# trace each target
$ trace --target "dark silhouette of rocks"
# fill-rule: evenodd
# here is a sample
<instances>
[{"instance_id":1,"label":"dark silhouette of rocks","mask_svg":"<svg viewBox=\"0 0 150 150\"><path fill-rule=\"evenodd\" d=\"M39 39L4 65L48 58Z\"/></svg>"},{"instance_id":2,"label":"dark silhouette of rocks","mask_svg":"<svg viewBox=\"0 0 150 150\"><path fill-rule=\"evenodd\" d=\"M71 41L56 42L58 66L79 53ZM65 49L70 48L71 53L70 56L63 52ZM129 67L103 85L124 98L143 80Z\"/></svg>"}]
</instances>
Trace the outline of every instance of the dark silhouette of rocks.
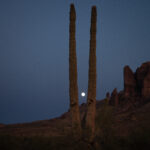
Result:
<instances>
[{"instance_id":1,"label":"dark silhouette of rocks","mask_svg":"<svg viewBox=\"0 0 150 150\"><path fill-rule=\"evenodd\" d=\"M106 94L106 98L109 99L110 99L110 93L108 91Z\"/></svg>"},{"instance_id":2,"label":"dark silhouette of rocks","mask_svg":"<svg viewBox=\"0 0 150 150\"><path fill-rule=\"evenodd\" d=\"M117 107L119 103L118 95L117 88L115 88L112 93L111 96L110 100L110 104L116 106Z\"/></svg>"},{"instance_id":3,"label":"dark silhouette of rocks","mask_svg":"<svg viewBox=\"0 0 150 150\"><path fill-rule=\"evenodd\" d=\"M75 32L76 28L75 24L76 20L76 14L75 9L73 4L71 4L70 9L70 23L69 34L70 32L69 41L69 85L70 103L70 109L72 117L72 125L73 131L75 136L77 136L81 134L81 124L79 108L78 101L78 92L77 75L77 64L76 51L76 47Z\"/></svg>"},{"instance_id":4,"label":"dark silhouette of rocks","mask_svg":"<svg viewBox=\"0 0 150 150\"><path fill-rule=\"evenodd\" d=\"M138 68L137 69L135 73L135 77L137 84L137 90L138 94L141 94L139 95L146 97L144 98L148 98L150 97L150 93L147 92L149 91L148 88L149 87L148 83L149 85L148 81L149 83L148 79L150 68L150 62L146 62L144 63Z\"/></svg>"},{"instance_id":5,"label":"dark silhouette of rocks","mask_svg":"<svg viewBox=\"0 0 150 150\"><path fill-rule=\"evenodd\" d=\"M147 99L148 98L150 98L150 69L149 71L146 75L143 81L142 95L143 97Z\"/></svg>"},{"instance_id":6,"label":"dark silhouette of rocks","mask_svg":"<svg viewBox=\"0 0 150 150\"><path fill-rule=\"evenodd\" d=\"M97 13L96 6L93 6L92 9L91 16L91 20L90 37L90 44L89 61L89 70L88 79L89 77L88 83L88 87L87 104L87 109L86 122L86 126L88 130L89 128L89 133L91 137L91 139L93 138L95 130L95 122L96 106L96 29Z\"/></svg>"},{"instance_id":7,"label":"dark silhouette of rocks","mask_svg":"<svg viewBox=\"0 0 150 150\"><path fill-rule=\"evenodd\" d=\"M123 101L126 103L128 103L128 107L133 106L131 107L135 107L135 103L139 103L138 104L142 102L143 103L146 101L150 100L150 62L144 62L140 67L136 69L135 73L131 70L129 66L125 66L124 69L124 90L121 92L120 92L117 94L116 90L113 91L111 96L109 104L116 106ZM118 99L117 101L117 97L115 101L116 94L117 96L118 94Z\"/></svg>"},{"instance_id":8,"label":"dark silhouette of rocks","mask_svg":"<svg viewBox=\"0 0 150 150\"><path fill-rule=\"evenodd\" d=\"M130 96L135 95L136 91L136 81L134 75L134 74L130 68L129 66L125 66L124 69L124 88L125 96Z\"/></svg>"},{"instance_id":9,"label":"dark silhouette of rocks","mask_svg":"<svg viewBox=\"0 0 150 150\"><path fill-rule=\"evenodd\" d=\"M106 94L106 102L109 103L110 99L110 93L108 91Z\"/></svg>"}]
</instances>

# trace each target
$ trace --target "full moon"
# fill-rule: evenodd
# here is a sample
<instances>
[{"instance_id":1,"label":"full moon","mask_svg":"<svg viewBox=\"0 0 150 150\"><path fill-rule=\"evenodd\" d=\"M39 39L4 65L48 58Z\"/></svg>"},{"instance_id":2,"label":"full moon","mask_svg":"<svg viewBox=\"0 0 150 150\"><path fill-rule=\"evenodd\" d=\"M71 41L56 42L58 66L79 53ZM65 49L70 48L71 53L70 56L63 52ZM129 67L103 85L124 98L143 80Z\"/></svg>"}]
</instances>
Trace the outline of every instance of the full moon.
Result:
<instances>
[{"instance_id":1,"label":"full moon","mask_svg":"<svg viewBox=\"0 0 150 150\"><path fill-rule=\"evenodd\" d=\"M81 96L84 97L85 97L85 92L81 92Z\"/></svg>"}]
</instances>

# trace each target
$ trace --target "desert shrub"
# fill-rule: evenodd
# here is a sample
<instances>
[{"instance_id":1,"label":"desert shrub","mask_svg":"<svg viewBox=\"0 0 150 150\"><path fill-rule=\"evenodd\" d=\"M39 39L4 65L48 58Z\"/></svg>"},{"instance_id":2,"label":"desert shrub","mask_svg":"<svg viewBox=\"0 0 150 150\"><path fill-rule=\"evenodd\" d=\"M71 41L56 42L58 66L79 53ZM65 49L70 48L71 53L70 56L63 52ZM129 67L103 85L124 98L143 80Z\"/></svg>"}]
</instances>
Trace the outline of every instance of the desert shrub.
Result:
<instances>
[{"instance_id":1,"label":"desert shrub","mask_svg":"<svg viewBox=\"0 0 150 150\"><path fill-rule=\"evenodd\" d=\"M101 137L102 138L104 139L102 140L109 140L107 139L111 138L113 130L112 126L113 124L113 112L114 108L113 107L108 105L107 103L108 102L104 103L102 107L97 111L96 122L96 128L97 136Z\"/></svg>"},{"instance_id":2,"label":"desert shrub","mask_svg":"<svg viewBox=\"0 0 150 150\"><path fill-rule=\"evenodd\" d=\"M150 128L149 128L137 127L139 128L135 128L126 139L125 142L127 146L128 144L129 149L134 150L142 150L140 149L145 150L150 149Z\"/></svg>"},{"instance_id":3,"label":"desert shrub","mask_svg":"<svg viewBox=\"0 0 150 150\"><path fill-rule=\"evenodd\" d=\"M109 149L107 150L111 149L113 149L111 150L116 149L116 145L115 141L116 142L115 138L116 138L114 134L113 125L114 118L113 115L114 108L112 106L108 105L107 101L105 101L105 102L101 108L97 111L96 124L96 141L100 143L102 149Z\"/></svg>"}]
</instances>

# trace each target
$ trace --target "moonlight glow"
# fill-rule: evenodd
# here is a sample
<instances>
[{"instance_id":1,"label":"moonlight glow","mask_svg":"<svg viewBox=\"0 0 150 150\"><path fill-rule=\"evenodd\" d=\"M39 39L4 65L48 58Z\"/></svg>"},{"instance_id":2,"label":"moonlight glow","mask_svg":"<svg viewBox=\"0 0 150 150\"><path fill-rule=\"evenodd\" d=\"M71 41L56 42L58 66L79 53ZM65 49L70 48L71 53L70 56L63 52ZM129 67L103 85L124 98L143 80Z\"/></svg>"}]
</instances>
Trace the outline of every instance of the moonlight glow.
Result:
<instances>
[{"instance_id":1,"label":"moonlight glow","mask_svg":"<svg viewBox=\"0 0 150 150\"><path fill-rule=\"evenodd\" d=\"M81 95L83 97L85 97L85 92L82 92Z\"/></svg>"}]
</instances>

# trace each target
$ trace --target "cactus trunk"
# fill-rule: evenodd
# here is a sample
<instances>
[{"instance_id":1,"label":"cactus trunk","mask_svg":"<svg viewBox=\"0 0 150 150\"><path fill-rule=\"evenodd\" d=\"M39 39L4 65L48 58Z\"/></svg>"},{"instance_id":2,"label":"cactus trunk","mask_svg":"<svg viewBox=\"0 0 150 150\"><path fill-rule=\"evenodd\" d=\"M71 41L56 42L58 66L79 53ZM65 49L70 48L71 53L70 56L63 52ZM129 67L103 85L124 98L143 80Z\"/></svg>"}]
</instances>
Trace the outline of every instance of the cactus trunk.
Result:
<instances>
[{"instance_id":1,"label":"cactus trunk","mask_svg":"<svg viewBox=\"0 0 150 150\"><path fill-rule=\"evenodd\" d=\"M89 70L88 79L89 77L88 84L88 91L87 102L87 106L86 123L86 127L88 130L88 132L91 140L94 136L95 132L95 122L96 106L96 29L97 13L96 8L94 5L92 8L91 20L90 37L90 44L89 61Z\"/></svg>"},{"instance_id":2,"label":"cactus trunk","mask_svg":"<svg viewBox=\"0 0 150 150\"><path fill-rule=\"evenodd\" d=\"M81 124L79 108L78 99L78 92L77 75L77 68L76 51L76 47L75 32L75 28L76 14L75 9L73 4L71 4L70 9L70 27L69 34L70 32L69 39L69 79L70 83L69 84L70 102L70 107L72 122L73 133L77 136L81 134Z\"/></svg>"}]
</instances>

